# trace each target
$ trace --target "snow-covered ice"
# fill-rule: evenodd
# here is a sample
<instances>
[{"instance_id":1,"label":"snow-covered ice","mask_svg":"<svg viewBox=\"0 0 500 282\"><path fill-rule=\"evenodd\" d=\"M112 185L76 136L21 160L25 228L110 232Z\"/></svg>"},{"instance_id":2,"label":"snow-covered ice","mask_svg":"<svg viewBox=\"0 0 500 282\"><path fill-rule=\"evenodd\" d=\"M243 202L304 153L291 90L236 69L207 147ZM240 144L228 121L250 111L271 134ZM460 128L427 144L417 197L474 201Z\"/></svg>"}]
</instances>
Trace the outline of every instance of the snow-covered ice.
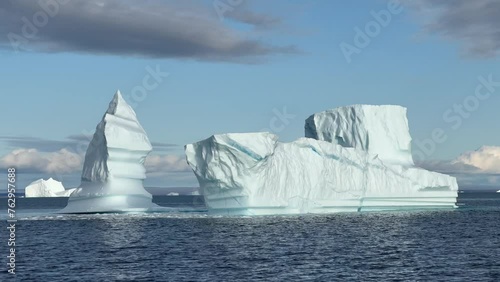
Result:
<instances>
[{"instance_id":1,"label":"snow-covered ice","mask_svg":"<svg viewBox=\"0 0 500 282\"><path fill-rule=\"evenodd\" d=\"M415 167L411 155L411 142L405 108L398 106L379 106L357 105L327 111L313 115L306 120L305 133L308 138L302 138L290 143L280 143L276 135L269 133L239 133L215 135L197 143L186 145L185 149L188 163L192 168L200 184L200 191L204 196L208 209L213 213L246 214L327 213L331 212L439 208L455 208L458 186L454 177Z\"/></svg>"},{"instance_id":2,"label":"snow-covered ice","mask_svg":"<svg viewBox=\"0 0 500 282\"><path fill-rule=\"evenodd\" d=\"M144 130L138 121L135 112L126 102L118 91L113 98L102 120L97 126L96 131L86 153L82 175L81 184L70 197L66 208L60 212L65 213L127 212L144 211L156 206L152 203L152 195L143 188L143 181L146 177L144 162L152 147Z\"/></svg>"},{"instance_id":3,"label":"snow-covered ice","mask_svg":"<svg viewBox=\"0 0 500 282\"><path fill-rule=\"evenodd\" d=\"M353 105L355 106L342 107L314 114L307 119L305 123L305 137L321 140L340 145L347 148L353 148L377 155L381 160L393 163L399 163L403 165L413 165L413 161L411 153L411 139L406 112L406 108L398 106L386 105L382 106L362 105Z\"/></svg>"},{"instance_id":4,"label":"snow-covered ice","mask_svg":"<svg viewBox=\"0 0 500 282\"><path fill-rule=\"evenodd\" d=\"M25 198L38 197L69 197L75 188L66 190L63 186L62 183L49 177L49 180L39 179L29 184L25 189Z\"/></svg>"}]
</instances>

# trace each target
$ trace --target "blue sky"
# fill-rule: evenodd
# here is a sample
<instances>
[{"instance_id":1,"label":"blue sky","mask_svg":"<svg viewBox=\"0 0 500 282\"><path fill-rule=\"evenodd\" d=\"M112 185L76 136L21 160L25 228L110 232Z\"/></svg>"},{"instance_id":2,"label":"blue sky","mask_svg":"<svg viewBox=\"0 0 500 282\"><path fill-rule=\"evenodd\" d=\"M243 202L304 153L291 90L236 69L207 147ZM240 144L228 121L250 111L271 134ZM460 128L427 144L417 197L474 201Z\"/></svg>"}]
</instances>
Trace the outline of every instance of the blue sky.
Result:
<instances>
[{"instance_id":1,"label":"blue sky","mask_svg":"<svg viewBox=\"0 0 500 282\"><path fill-rule=\"evenodd\" d=\"M453 170L447 161L485 145L500 146L500 133L497 129L500 87L461 118L461 125L443 119L443 114L451 110L447 117L458 117L453 108L471 97L480 83L478 77L500 81L499 48L499 21L493 17L489 23L484 11L486 3L500 10L494 1L479 1L483 6L460 1L455 5L438 4L439 1L425 0L416 5L404 4L398 13L390 12L387 1L217 1L148 1L173 13L171 22L153 17L139 29L145 48L138 43L122 40L129 34L122 30L102 35L97 33L108 23L94 18L95 26L82 27L74 22L65 22L71 14L72 4L61 4L58 13L39 29L35 37L22 44L23 50L16 53L8 37L9 33L22 33L22 16L31 19L33 14L43 9L32 4L0 4L0 14L10 12L0 22L0 63L2 105L0 131L2 136L1 157L17 149L37 149L36 154L49 155L64 148L71 150L71 137L92 133L116 90L120 89L127 101L132 104L151 141L164 145L152 155L183 157L183 145L206 138L215 133L260 131L269 128L277 110L295 116L276 130L282 141L291 141L303 135L304 120L311 114L327 109L352 104L398 104L407 107L411 133L415 143L427 140L436 128L441 128L448 137L421 161L438 170ZM157 168L146 184L157 186L196 186L196 179L181 161L167 162L165 170ZM371 12L389 11L392 19L372 37L366 47L358 48L355 43L356 27L362 30L376 20ZM149 73L148 68L169 73L140 99L133 98L134 88L143 84L143 80ZM486 178L475 175L469 184L496 185L496 171L486 167L482 172L489 173ZM78 186L78 164L75 169L58 175L69 186ZM49 172L33 168L23 181L28 182L38 177L55 176ZM348 61L340 47L343 42L359 49ZM470 15L460 31L453 24L461 14ZM125 10L138 4L123 0L118 8ZM60 28L73 24L73 33L65 35ZM183 13L193 14L189 22L175 16ZM192 31L197 40L182 36ZM140 7L142 13L148 12L148 4ZM103 6L102 14L115 7ZM221 7L229 7L221 16ZM204 21L200 24L193 23L200 18ZM232 7L229 3L242 2ZM487 26L492 32L483 31Z\"/></svg>"}]
</instances>

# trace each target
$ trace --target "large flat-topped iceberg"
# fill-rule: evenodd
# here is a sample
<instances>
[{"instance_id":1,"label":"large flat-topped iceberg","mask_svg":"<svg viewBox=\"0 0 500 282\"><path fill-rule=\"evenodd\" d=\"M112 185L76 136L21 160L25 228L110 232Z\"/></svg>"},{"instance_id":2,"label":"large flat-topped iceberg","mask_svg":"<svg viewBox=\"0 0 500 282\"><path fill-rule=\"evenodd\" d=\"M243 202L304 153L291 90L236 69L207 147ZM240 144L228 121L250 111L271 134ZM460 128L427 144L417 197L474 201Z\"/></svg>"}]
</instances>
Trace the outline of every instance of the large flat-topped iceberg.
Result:
<instances>
[{"instance_id":1,"label":"large flat-topped iceberg","mask_svg":"<svg viewBox=\"0 0 500 282\"><path fill-rule=\"evenodd\" d=\"M327 213L333 212L435 208L455 208L458 186L455 178L413 166L409 149L410 139L404 108L393 106L352 106L317 114L306 121L306 134L312 137L313 132L323 141L312 138L302 138L290 143L280 143L276 135L269 133L219 134L199 142L187 145L185 149L188 163L192 168L200 184L200 190L210 211L215 213L244 214ZM382 122L388 118L386 128ZM390 129L394 125L399 128Z\"/></svg>"},{"instance_id":2,"label":"large flat-topped iceberg","mask_svg":"<svg viewBox=\"0 0 500 282\"><path fill-rule=\"evenodd\" d=\"M75 189L70 189L66 190L62 184L62 183L49 177L49 180L39 179L29 184L25 189L25 198L40 197L69 197Z\"/></svg>"},{"instance_id":3,"label":"large flat-topped iceberg","mask_svg":"<svg viewBox=\"0 0 500 282\"><path fill-rule=\"evenodd\" d=\"M144 162L152 147L144 130L138 121L135 112L125 101L118 91L111 102L102 120L97 126L96 131L86 153L82 175L82 181L80 186L70 197L66 208L60 212L67 213L129 212L138 211L144 211L154 206L152 202L152 195L143 188L143 181L146 177Z\"/></svg>"}]
</instances>

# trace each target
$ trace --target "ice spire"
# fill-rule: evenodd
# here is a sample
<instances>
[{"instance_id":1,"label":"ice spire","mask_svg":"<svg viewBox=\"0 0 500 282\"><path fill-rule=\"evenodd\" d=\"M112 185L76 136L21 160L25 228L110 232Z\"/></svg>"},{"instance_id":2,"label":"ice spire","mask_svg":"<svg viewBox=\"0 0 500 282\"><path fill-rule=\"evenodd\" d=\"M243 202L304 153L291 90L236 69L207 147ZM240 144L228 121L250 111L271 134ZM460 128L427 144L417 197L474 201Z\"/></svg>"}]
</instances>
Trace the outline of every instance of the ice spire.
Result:
<instances>
[{"instance_id":1,"label":"ice spire","mask_svg":"<svg viewBox=\"0 0 500 282\"><path fill-rule=\"evenodd\" d=\"M152 196L143 188L143 181L146 177L144 162L147 156L152 150L151 144L144 130L137 119L136 114L132 108L123 98L119 90L117 91L110 103L108 108L97 128L87 150L82 175L82 182L80 186L72 195L64 212L103 212L142 209L152 206Z\"/></svg>"}]
</instances>

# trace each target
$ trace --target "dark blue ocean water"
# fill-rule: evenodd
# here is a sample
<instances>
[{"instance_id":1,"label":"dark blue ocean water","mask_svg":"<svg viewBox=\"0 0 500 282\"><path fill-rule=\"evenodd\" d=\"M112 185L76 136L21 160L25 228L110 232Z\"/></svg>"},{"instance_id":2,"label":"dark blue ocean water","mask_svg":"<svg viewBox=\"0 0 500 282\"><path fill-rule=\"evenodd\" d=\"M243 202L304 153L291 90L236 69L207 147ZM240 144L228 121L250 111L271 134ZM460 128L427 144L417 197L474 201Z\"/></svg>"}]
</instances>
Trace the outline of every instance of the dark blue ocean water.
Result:
<instances>
[{"instance_id":1,"label":"dark blue ocean water","mask_svg":"<svg viewBox=\"0 0 500 282\"><path fill-rule=\"evenodd\" d=\"M50 213L65 205L65 199L27 199L18 203L18 221L16 227L16 280L6 272L7 238L4 215L0 243L0 249L3 265L0 281L307 281L500 281L500 193L460 193L459 209L448 211L414 211L295 216L239 217L210 216L205 213L201 199L196 197L158 197L154 200L161 205L174 207L172 212L154 214L56 215ZM0 207L6 209L3 202Z\"/></svg>"}]
</instances>

